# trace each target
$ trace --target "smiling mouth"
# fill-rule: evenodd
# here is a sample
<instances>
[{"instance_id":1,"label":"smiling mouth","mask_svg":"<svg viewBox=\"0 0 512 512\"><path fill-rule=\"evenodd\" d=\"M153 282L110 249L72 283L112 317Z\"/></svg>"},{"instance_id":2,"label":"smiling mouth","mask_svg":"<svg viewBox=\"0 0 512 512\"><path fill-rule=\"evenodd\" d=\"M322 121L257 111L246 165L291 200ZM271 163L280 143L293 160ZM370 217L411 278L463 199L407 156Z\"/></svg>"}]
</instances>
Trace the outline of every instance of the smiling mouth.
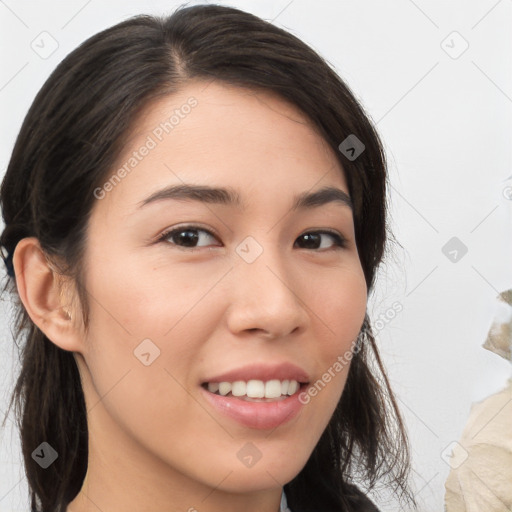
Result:
<instances>
[{"instance_id":1,"label":"smiling mouth","mask_svg":"<svg viewBox=\"0 0 512 512\"><path fill-rule=\"evenodd\" d=\"M206 401L216 412L236 422L246 428L257 429L273 429L290 422L298 416L304 404L300 399L300 394L309 386L309 382L300 382L296 380L282 380L274 379L262 381L254 379L249 381L236 380L232 382L224 381L217 381L203 382L200 386L203 390Z\"/></svg>"},{"instance_id":2,"label":"smiling mouth","mask_svg":"<svg viewBox=\"0 0 512 512\"><path fill-rule=\"evenodd\" d=\"M306 382L299 382L295 380L282 380L274 379L266 381L257 380L226 382L206 382L200 385L212 394L229 398L234 398L249 402L273 402L285 400L303 390L309 384Z\"/></svg>"}]
</instances>

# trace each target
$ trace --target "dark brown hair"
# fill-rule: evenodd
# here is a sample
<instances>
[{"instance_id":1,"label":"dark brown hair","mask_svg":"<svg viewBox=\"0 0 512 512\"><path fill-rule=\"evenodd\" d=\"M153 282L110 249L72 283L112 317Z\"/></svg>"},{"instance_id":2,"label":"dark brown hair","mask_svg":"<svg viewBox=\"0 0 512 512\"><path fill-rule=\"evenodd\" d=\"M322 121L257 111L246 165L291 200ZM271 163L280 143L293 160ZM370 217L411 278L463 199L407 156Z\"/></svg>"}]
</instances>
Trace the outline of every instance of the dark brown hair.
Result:
<instances>
[{"instance_id":1,"label":"dark brown hair","mask_svg":"<svg viewBox=\"0 0 512 512\"><path fill-rule=\"evenodd\" d=\"M18 242L24 237L35 236L50 259L65 263L61 271L75 279L83 311L87 311L87 298L80 264L89 217L95 202L94 190L107 179L139 114L156 98L177 92L191 79L214 80L246 88L272 91L301 109L337 155L344 169L354 209L356 241L369 292L373 287L376 270L383 257L388 233L386 218L386 163L381 143L366 113L345 84L319 55L293 35L249 13L222 6L200 5L178 9L171 17L137 16L98 33L83 43L59 64L37 95L22 125L2 184L0 199L5 226L0 243L7 250L6 262L12 272L12 255ZM361 511L364 500L353 483L357 480L369 490L384 482L400 499L416 506L408 482L410 467L408 438L373 336L367 316L360 335L341 400L304 469L284 487L293 512L318 510ZM33 512L62 512L81 488L87 467L88 447L87 413L79 373L72 353L58 348L32 323L17 296L15 283L11 274L6 286L17 302L16 328L20 344L21 369L8 410L15 404ZM45 440L60 454L50 468L42 470L30 455ZM350 135L354 135L366 145L362 154L354 160L345 157L337 148Z\"/></svg>"}]
</instances>

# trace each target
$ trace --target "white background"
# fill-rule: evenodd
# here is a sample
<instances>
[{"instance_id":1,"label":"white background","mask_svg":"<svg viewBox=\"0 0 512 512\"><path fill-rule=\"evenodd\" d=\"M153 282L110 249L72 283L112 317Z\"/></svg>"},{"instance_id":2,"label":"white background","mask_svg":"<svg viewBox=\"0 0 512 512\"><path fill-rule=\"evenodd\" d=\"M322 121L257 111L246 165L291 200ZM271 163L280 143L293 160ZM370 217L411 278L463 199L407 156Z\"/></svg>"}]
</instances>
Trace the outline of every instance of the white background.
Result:
<instances>
[{"instance_id":1,"label":"white background","mask_svg":"<svg viewBox=\"0 0 512 512\"><path fill-rule=\"evenodd\" d=\"M510 363L481 347L492 321L498 293L512 287L512 201L506 197L512 183L511 146L512 124L512 68L510 32L512 8L511 0L454 1L396 0L386 1L240 0L220 3L242 8L285 28L309 44L330 62L364 105L383 138L389 160L392 228L402 247L395 245L380 273L371 311L375 320L399 300L403 309L378 332L379 346L404 415L413 448L413 483L421 512L443 511L444 483L450 468L441 455L450 442L459 439L472 404L501 389L511 372ZM181 2L167 1L21 1L7 0L0 2L1 44L0 89L0 173L4 174L17 132L34 96L60 60L90 35L138 13L171 13ZM0 434L0 512L29 510L16 432L10 419ZM5 411L15 363L6 297L1 303L1 347L0 414ZM59 44L55 52L45 59L32 50L45 30ZM441 248L454 236L467 247L468 253L454 262L444 255ZM373 497L384 512L398 510L383 494Z\"/></svg>"}]
</instances>

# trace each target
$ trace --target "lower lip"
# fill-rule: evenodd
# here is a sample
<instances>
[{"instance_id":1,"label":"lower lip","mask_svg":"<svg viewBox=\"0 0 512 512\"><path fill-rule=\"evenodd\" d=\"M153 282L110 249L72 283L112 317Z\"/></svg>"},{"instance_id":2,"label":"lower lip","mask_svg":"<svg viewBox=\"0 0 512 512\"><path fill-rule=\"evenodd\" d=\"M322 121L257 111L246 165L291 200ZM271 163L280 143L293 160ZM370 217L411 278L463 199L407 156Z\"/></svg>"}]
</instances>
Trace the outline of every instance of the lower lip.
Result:
<instances>
[{"instance_id":1,"label":"lower lip","mask_svg":"<svg viewBox=\"0 0 512 512\"><path fill-rule=\"evenodd\" d=\"M299 396L303 386L301 386L295 394L279 401L265 402L249 402L236 397L218 395L211 392L202 387L201 390L208 402L213 405L216 409L244 426L255 429L272 429L291 421L300 411L303 405L299 400Z\"/></svg>"}]
</instances>

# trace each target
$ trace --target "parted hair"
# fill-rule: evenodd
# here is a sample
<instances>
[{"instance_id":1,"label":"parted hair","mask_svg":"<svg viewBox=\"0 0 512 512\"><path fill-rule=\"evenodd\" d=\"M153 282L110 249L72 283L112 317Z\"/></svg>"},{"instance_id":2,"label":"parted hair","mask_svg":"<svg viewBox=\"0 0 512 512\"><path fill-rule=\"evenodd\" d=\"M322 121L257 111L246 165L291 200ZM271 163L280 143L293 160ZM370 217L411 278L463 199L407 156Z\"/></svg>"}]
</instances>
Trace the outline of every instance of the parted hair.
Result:
<instances>
[{"instance_id":1,"label":"parted hair","mask_svg":"<svg viewBox=\"0 0 512 512\"><path fill-rule=\"evenodd\" d=\"M14 407L20 434L32 512L63 512L80 490L87 470L88 452L87 413L80 377L73 353L55 346L31 320L18 297L12 269L12 255L18 242L25 237L36 237L48 258L62 263L59 270L74 280L87 323L87 294L84 288L82 258L88 221L96 200L94 190L109 177L139 114L155 99L178 92L190 80L213 80L245 88L273 92L302 110L332 149L343 167L353 206L356 242L369 293L390 235L387 223L387 177L385 156L381 141L364 109L334 69L320 56L296 36L256 16L234 8L214 5L179 7L171 16L162 17L143 15L132 17L87 39L58 65L39 91L22 124L0 190L0 202L5 226L0 238L10 272L3 292L11 294L15 305L15 338L21 365L7 413ZM360 490L363 485L366 492L383 484L410 507L417 507L409 487L410 451L406 430L381 359L367 314L355 348L344 391L334 413L306 465L295 478L284 486L290 508L295 512L321 510L353 512L376 509ZM32 459L32 452L46 440L60 455L50 467L43 469ZM346 158L337 147L352 133L365 144L364 151L354 160Z\"/></svg>"}]
</instances>

